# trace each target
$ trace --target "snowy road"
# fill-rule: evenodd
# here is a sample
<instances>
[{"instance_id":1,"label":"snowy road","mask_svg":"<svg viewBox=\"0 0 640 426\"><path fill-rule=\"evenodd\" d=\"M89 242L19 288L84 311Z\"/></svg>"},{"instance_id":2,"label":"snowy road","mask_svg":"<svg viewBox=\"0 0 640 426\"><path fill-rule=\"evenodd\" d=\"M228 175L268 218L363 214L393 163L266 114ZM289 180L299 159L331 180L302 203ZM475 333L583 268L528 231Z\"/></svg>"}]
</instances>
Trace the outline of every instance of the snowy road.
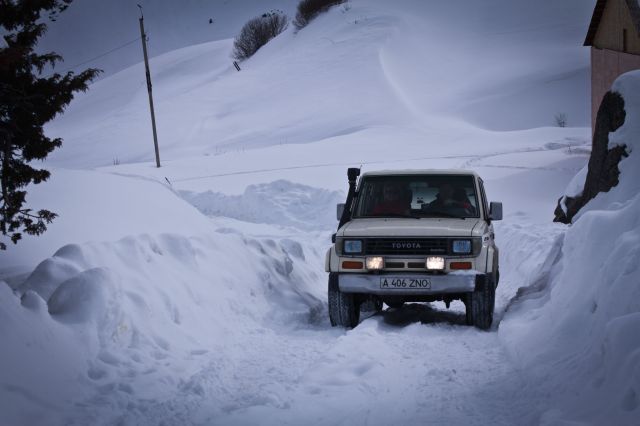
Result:
<instances>
[{"instance_id":1,"label":"snowy road","mask_svg":"<svg viewBox=\"0 0 640 426\"><path fill-rule=\"evenodd\" d=\"M451 167L474 166L487 178L489 195L497 193L507 208L505 220L495 226L501 253L501 280L496 297L496 323L488 333L464 325L464 305L455 301L448 311L443 304L411 304L364 319L356 329L347 331L329 327L326 305L326 278L322 261L334 223L332 206L344 196L338 192L282 181L249 186L242 196L209 192L179 192L209 218L196 211L171 213L178 206L167 209L165 215L183 219L179 233L212 232L211 237L194 239L167 237L128 237L117 243L94 244L79 248L83 254L51 258L54 265L79 264L80 277L98 267L115 272L120 278L106 280L105 285L116 285L115 295L105 296L106 321L98 320L95 331L91 322L71 326L82 336L97 335L97 343L90 343L86 361L73 365L68 377L82 376L58 401L48 402L69 424L236 424L240 425L355 424L380 425L393 424L538 424L551 401L544 384L520 370L498 329L505 310L519 288L544 279L543 263L558 247L558 238L566 228L548 222L553 202L547 186L559 178L564 182L588 159L582 152L567 152L572 141L552 146L434 159L434 163L450 162ZM152 168L131 164L126 171L139 177L98 173L95 181L74 177L85 172L66 172L58 175L67 186L86 181L88 194L109 182L101 194L128 185L132 194L146 194L159 187ZM34 285L58 279L59 267L46 266ZM177 162L165 166L161 172L177 176L194 170ZM16 400L33 404L39 396L20 397L18 390L10 392ZM165 208L180 200L167 190L168 198L158 203ZM527 168L502 176L501 165ZM103 201L106 206L118 205L119 191ZM100 205L79 207L77 215L92 215L82 208L105 209ZM197 190L198 182L185 180L179 184ZM54 329L62 328L54 317L46 319ZM78 187L69 191L83 199ZM63 356L63 348L49 356ZM98 232L90 238L105 240ZM240 183L256 179L255 174ZM409 166L398 160L397 167Z\"/></svg>"},{"instance_id":2,"label":"snowy road","mask_svg":"<svg viewBox=\"0 0 640 426\"><path fill-rule=\"evenodd\" d=\"M311 424L323 425L454 424L538 424L548 401L539 383L535 383L511 361L498 332L498 322L518 288L539 277L539 267L554 248L562 229L548 226L519 227L505 222L498 230L504 239L503 273L496 300L496 322L488 333L464 325L464 305L455 301L447 311L442 303L408 305L365 318L357 328L347 331L329 326L324 301L318 310L286 312L287 298L274 302L278 311L263 320L220 323L201 318L203 331L209 329L214 338L208 343L192 342L183 348L175 339L155 337L149 349L139 342L125 345L125 356L114 354L108 344L90 365L85 397L74 396L74 409L66 415L70 424L159 424L288 425ZM288 240L293 236L274 229L273 235L264 234L253 242L265 248L271 241ZM323 299L327 277L321 273L312 278L312 293ZM305 248L305 255L313 256L313 245L327 245L315 234L307 234L314 244ZM251 316L251 301L232 307L238 314Z\"/></svg>"},{"instance_id":3,"label":"snowy road","mask_svg":"<svg viewBox=\"0 0 640 426\"><path fill-rule=\"evenodd\" d=\"M324 330L300 330L284 335L264 335L257 339L245 359L236 360L239 383L245 384L240 391L248 396L232 399L222 413L213 414L205 396L198 410L204 420L215 420L221 424L393 424L399 421L405 424L487 424L530 424L535 410L529 404L533 398L525 380L508 361L495 333L482 333L462 325L462 316L434 311L424 305L410 305L396 312L390 312L365 320L355 329L346 333ZM259 353L274 353L277 359L256 361ZM208 382L215 380L215 369L204 373L210 375Z\"/></svg>"},{"instance_id":4,"label":"snowy road","mask_svg":"<svg viewBox=\"0 0 640 426\"><path fill-rule=\"evenodd\" d=\"M220 353L210 352L192 356L189 362L199 364L197 371L165 389L167 399L140 397L120 386L104 386L86 403L93 415L98 402L108 398L112 407L126 410L114 418L101 417L108 424L117 422L120 416L128 424L319 424L393 424L400 420L403 424L534 424L539 411L537 389L528 387L526 378L510 362L495 331L483 332L464 326L463 314L438 311L424 305L415 304L366 319L354 330L346 332L330 329L325 325L257 329L249 335L236 335L238 342ZM101 420L88 413L92 422Z\"/></svg>"}]
</instances>

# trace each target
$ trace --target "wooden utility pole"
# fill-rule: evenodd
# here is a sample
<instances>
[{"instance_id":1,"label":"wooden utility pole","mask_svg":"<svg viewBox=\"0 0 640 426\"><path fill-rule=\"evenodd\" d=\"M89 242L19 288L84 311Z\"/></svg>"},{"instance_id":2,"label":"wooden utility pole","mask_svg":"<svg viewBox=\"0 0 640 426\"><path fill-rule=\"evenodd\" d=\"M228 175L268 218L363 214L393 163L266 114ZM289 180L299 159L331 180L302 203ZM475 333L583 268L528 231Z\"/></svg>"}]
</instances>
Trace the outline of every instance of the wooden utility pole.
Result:
<instances>
[{"instance_id":1,"label":"wooden utility pole","mask_svg":"<svg viewBox=\"0 0 640 426\"><path fill-rule=\"evenodd\" d=\"M159 149L158 145L155 118L153 99L152 94L152 88L146 43L147 39L144 29L142 8L138 3L138 7L140 8L141 15L139 19L141 36L142 45L145 65L146 77L150 109L154 142L156 163L157 167L161 167L160 164Z\"/></svg>"}]
</instances>

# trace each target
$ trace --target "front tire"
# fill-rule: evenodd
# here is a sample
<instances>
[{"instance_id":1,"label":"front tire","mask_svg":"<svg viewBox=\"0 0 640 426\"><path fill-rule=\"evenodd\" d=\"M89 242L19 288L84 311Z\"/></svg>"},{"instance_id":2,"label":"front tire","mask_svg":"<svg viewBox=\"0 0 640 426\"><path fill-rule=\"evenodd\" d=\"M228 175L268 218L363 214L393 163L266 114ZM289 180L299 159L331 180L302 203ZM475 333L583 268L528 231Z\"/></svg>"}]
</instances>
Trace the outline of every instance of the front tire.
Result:
<instances>
[{"instance_id":1,"label":"front tire","mask_svg":"<svg viewBox=\"0 0 640 426\"><path fill-rule=\"evenodd\" d=\"M474 292L467 294L465 301L466 309L466 324L475 326L480 329L486 330L490 328L492 324L495 301L495 280L490 276L478 276L476 280L476 288Z\"/></svg>"},{"instance_id":2,"label":"front tire","mask_svg":"<svg viewBox=\"0 0 640 426\"><path fill-rule=\"evenodd\" d=\"M330 322L332 326L341 326L347 328L353 328L357 326L359 322L360 312L360 307L356 299L356 295L351 293L345 293L340 291L338 283L338 273L330 273L328 284L328 301Z\"/></svg>"},{"instance_id":3,"label":"front tire","mask_svg":"<svg viewBox=\"0 0 640 426\"><path fill-rule=\"evenodd\" d=\"M375 296L369 295L360 303L360 312L378 313L382 311L383 307L383 302L379 297Z\"/></svg>"}]
</instances>

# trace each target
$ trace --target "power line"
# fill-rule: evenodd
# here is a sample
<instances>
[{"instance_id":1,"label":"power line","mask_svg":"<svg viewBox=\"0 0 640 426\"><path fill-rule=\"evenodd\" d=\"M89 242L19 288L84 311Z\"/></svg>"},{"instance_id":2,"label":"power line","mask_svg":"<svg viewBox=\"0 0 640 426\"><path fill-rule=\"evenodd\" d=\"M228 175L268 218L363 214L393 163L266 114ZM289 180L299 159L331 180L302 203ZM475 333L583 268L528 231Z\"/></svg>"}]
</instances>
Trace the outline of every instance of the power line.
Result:
<instances>
[{"instance_id":1,"label":"power line","mask_svg":"<svg viewBox=\"0 0 640 426\"><path fill-rule=\"evenodd\" d=\"M115 52L128 46L136 42L142 38L138 37L125 43L121 45L107 51L99 55L87 60L77 64L62 71L59 73L65 73L73 70L81 66L94 61ZM47 77L49 77L54 74L52 74Z\"/></svg>"}]
</instances>

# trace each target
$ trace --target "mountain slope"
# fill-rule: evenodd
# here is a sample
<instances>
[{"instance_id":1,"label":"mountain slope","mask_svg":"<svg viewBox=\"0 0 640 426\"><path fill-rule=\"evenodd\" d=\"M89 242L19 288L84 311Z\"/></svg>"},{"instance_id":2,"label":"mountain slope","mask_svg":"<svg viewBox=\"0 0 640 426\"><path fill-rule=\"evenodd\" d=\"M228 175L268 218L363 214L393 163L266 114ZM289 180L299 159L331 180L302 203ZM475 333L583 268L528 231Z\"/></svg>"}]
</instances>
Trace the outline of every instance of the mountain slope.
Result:
<instances>
[{"instance_id":1,"label":"mountain slope","mask_svg":"<svg viewBox=\"0 0 640 426\"><path fill-rule=\"evenodd\" d=\"M493 7L505 14L504 19L486 13L485 6L456 5L436 8L420 2L406 0L393 7L382 1L366 2L352 1L346 6L335 7L296 34L292 27L258 51L256 55L242 64L242 72L235 72L230 61L231 42L213 42L185 48L156 57L151 62L160 146L163 160L285 144L300 144L350 136L361 131L368 131L367 137L387 137L386 128L409 130L413 140L448 142L483 134L474 125L489 129L522 129L554 125L553 116L560 111L568 113L570 125L588 125L587 82L588 51L580 47L577 36L585 25L584 3L528 7L519 12L509 2L494 0ZM51 156L51 165L70 167L96 167L114 163L148 161L152 159L146 87L141 63L93 85L91 91L79 97L62 117L46 128L49 134L63 136L66 145ZM549 27L531 22L531 31L513 32L513 27L528 12L539 22L566 20L570 22L553 28L552 43ZM461 17L460 25L449 26L458 13ZM490 131L490 138L501 136Z\"/></svg>"}]
</instances>

